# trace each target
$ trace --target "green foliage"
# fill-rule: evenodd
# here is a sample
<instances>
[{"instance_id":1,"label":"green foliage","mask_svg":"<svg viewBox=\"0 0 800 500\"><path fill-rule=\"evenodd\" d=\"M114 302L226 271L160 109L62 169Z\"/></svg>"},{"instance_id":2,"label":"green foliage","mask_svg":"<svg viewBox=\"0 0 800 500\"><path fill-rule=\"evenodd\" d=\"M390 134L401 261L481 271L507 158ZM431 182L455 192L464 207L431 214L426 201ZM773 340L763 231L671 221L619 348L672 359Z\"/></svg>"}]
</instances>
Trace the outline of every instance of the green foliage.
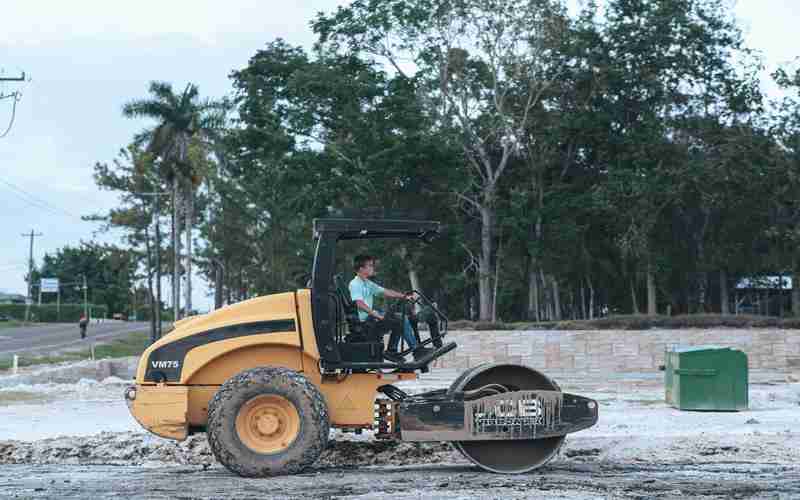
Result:
<instances>
[{"instance_id":1,"label":"green foliage","mask_svg":"<svg viewBox=\"0 0 800 500\"><path fill-rule=\"evenodd\" d=\"M45 254L42 264L33 274L33 283L37 284L42 277L59 279L61 290L61 303L66 304L75 304L84 302L83 279L85 275L87 286L87 298L89 303L101 304L107 310L113 313L129 311L131 291L135 269L135 258L131 251L113 246L82 242L78 247L65 246L52 254ZM57 299L56 294L43 294L42 303L55 306Z\"/></svg>"},{"instance_id":2,"label":"green foliage","mask_svg":"<svg viewBox=\"0 0 800 500\"><path fill-rule=\"evenodd\" d=\"M134 304L159 304L163 309L163 300L159 300L158 291L154 289L154 282L158 283L168 261L169 254L162 248L162 233L160 229L164 212L163 207L171 205L170 201L155 193L164 193L168 191L167 181L156 160L154 154L144 151L142 147L133 144L120 151L118 156L110 165L98 162L95 166L94 179L99 188L116 192L120 199L120 205L112 209L106 214L97 214L92 218L103 223L102 229L107 231L113 229L122 230L131 248L129 254L132 260L133 274L132 279L134 283L144 278L147 282L147 287L136 286ZM155 315L155 306L144 308L140 306L136 312L138 318L149 320ZM126 309L125 314L129 315L134 312ZM155 323L150 327L155 328Z\"/></svg>"},{"instance_id":3,"label":"green foliage","mask_svg":"<svg viewBox=\"0 0 800 500\"><path fill-rule=\"evenodd\" d=\"M162 182L172 187L171 205L173 218L172 244L174 256L181 256L181 228L183 224L186 236L187 255L182 266L176 257L173 261L173 297L177 299L179 295L181 273L186 277L186 313L191 314L193 309L191 301L193 273L192 268L194 257L192 233L196 217L195 192L201 182L213 173L213 165L210 161L209 154L219 140L227 116L228 104L224 101L201 100L197 86L189 83L182 92L175 92L171 84L166 82L152 81L149 87L149 97L128 102L123 108L123 114L130 118L147 118L156 120L156 125L136 135L131 151L138 150L145 145L145 158L138 163L146 168L138 170L129 178L137 182L143 178L158 187L158 196L163 195ZM150 301L158 306L153 312L160 310L161 297L158 290L153 294L153 280L160 287L161 267L157 264L161 249L160 238L156 237L153 251L145 228L146 262L149 296L157 299ZM134 200L141 194L131 190ZM156 327L154 322L151 327L155 339ZM159 216L161 211L151 209Z\"/></svg>"},{"instance_id":4,"label":"green foliage","mask_svg":"<svg viewBox=\"0 0 800 500\"><path fill-rule=\"evenodd\" d=\"M209 206L212 214L202 229L212 243L206 250L201 265L209 278L214 279L216 259L225 268L225 286L235 301L256 294L281 291L304 285L311 267L313 244L309 230L313 218L325 213L328 207L385 207L405 210L426 206L431 217L446 210L439 199L451 159L436 138L427 135L429 122L416 98L414 83L404 78L390 77L376 65L350 56L327 53L312 57L278 39L256 54L247 67L233 74L240 125L229 131L224 140L223 159L213 180L214 192ZM405 275L405 266L425 257L411 248L394 248L378 244L371 249L382 257L382 269L394 276ZM342 252L342 270L349 270L346 260L362 248L353 248Z\"/></svg>"},{"instance_id":5,"label":"green foliage","mask_svg":"<svg viewBox=\"0 0 800 500\"><path fill-rule=\"evenodd\" d=\"M454 319L484 317L496 289L496 323L480 322L474 329L501 329L507 320L529 320L512 327L629 328L756 325L760 319L697 316L618 316L644 309L647 281L656 295L655 309L680 314L721 309L721 286L727 290L742 277L800 272L795 250L800 239L800 159L800 71L786 67L773 75L788 97L776 103L766 103L760 91L761 60L748 48L725 0L610 0L601 18L596 1L587 1L575 16L559 0L356 0L312 20L318 43L309 51L277 39L256 52L244 67L232 73L234 121L221 129L222 106L200 100L192 84L181 93L164 83L151 83L150 98L129 103L125 114L155 118L157 122L114 168L97 166L98 183L124 194L121 208L107 220L128 230L141 262L153 203L132 194L139 189L164 191L177 177L206 180L198 195L201 245L195 261L226 303L304 286L313 260L312 220L334 207L421 208L448 228L431 246L366 241L342 244L337 271L350 275L349 258L362 251L380 256L378 280L394 289L409 289L413 278ZM587 317L609 316L585 323Z\"/></svg>"},{"instance_id":6,"label":"green foliage","mask_svg":"<svg viewBox=\"0 0 800 500\"><path fill-rule=\"evenodd\" d=\"M149 87L150 98L132 100L124 105L123 114L130 118L146 118L158 120L156 126L137 135L135 145L147 145L147 152L162 159L160 175L171 180L178 177L192 180L200 174L196 163L190 161L189 150L194 140L209 135L222 124L223 116L220 112L223 106L218 103L200 100L199 91L196 85L190 83L180 92L175 92L171 84L154 80Z\"/></svg>"}]
</instances>

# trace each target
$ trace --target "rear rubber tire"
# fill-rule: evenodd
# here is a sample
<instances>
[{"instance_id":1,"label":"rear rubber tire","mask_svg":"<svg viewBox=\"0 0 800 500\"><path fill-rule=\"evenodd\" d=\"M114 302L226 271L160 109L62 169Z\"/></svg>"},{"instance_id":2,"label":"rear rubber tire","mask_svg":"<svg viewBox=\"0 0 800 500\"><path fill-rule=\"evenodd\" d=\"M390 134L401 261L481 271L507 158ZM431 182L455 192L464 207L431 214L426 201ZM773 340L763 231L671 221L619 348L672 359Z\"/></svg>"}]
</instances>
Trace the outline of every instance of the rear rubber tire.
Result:
<instances>
[{"instance_id":1,"label":"rear rubber tire","mask_svg":"<svg viewBox=\"0 0 800 500\"><path fill-rule=\"evenodd\" d=\"M298 473L315 462L327 445L330 427L328 411L324 398L315 385L302 375L290 369L278 367L260 367L244 371L234 376L222 385L209 404L207 435L211 450L218 461L232 472L244 477L264 477ZM243 443L237 431L236 423L239 412L246 403L254 398L267 395L280 396L291 403L299 416L299 431L291 443L283 450L271 453L258 453Z\"/></svg>"}]
</instances>

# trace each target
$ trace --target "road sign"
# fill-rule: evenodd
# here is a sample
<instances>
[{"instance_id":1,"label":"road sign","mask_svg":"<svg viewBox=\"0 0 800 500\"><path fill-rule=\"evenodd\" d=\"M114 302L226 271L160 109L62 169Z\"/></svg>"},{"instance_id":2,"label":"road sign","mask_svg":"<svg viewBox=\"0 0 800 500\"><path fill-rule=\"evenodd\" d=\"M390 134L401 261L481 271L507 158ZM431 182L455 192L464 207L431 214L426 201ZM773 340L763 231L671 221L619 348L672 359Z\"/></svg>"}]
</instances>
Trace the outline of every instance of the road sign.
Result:
<instances>
[{"instance_id":1,"label":"road sign","mask_svg":"<svg viewBox=\"0 0 800 500\"><path fill-rule=\"evenodd\" d=\"M42 278L40 282L40 291L43 293L58 293L59 289L59 278Z\"/></svg>"}]
</instances>

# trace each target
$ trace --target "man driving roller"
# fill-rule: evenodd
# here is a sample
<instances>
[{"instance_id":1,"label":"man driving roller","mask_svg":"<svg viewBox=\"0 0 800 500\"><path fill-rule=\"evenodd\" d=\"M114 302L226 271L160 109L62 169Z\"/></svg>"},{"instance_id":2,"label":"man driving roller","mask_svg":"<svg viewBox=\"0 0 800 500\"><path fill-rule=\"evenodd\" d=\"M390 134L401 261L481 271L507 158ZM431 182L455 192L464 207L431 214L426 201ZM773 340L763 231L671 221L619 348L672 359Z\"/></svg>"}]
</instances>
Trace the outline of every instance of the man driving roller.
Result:
<instances>
[{"instance_id":1,"label":"man driving roller","mask_svg":"<svg viewBox=\"0 0 800 500\"><path fill-rule=\"evenodd\" d=\"M369 279L375 274L375 257L368 255L357 255L354 259L354 270L356 275L349 284L349 290L352 301L356 304L360 322L375 321L375 327L384 331L391 330L388 346L384 354L385 358L395 362L404 362L403 358L398 351L400 335L413 350L415 358L426 355L431 351L418 345L412 327L407 317L402 321L397 317L387 316L383 311L374 309L374 296L380 296L408 300L418 299L416 293L406 294L382 287Z\"/></svg>"}]
</instances>

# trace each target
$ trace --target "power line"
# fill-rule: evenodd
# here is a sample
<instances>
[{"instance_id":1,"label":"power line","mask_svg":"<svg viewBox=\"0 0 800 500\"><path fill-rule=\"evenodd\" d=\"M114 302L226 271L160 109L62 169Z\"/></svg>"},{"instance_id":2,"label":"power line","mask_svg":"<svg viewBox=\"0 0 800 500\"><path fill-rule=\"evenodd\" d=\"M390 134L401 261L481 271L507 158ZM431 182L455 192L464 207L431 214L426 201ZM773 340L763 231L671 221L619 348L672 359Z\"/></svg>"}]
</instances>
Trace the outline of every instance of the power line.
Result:
<instances>
[{"instance_id":1,"label":"power line","mask_svg":"<svg viewBox=\"0 0 800 500\"><path fill-rule=\"evenodd\" d=\"M37 197L29 192L18 186L8 181L0 179L0 183L1 182L15 189L31 198L33 200L38 202L51 209L64 214L71 217L80 219L80 217L62 208L52 204L45 200Z\"/></svg>"},{"instance_id":2,"label":"power line","mask_svg":"<svg viewBox=\"0 0 800 500\"><path fill-rule=\"evenodd\" d=\"M9 96L1 96L4 97L12 97L13 99L11 116L7 127L5 131L0 135L0 139L5 138L10 132L12 128L15 121L17 105L21 98L19 93L15 92Z\"/></svg>"},{"instance_id":3,"label":"power line","mask_svg":"<svg viewBox=\"0 0 800 500\"><path fill-rule=\"evenodd\" d=\"M4 179L0 179L0 182L16 192L16 195L31 205L41 209L47 210L57 215L64 215L82 220L80 217L62 208L56 206L36 196L14 184Z\"/></svg>"},{"instance_id":4,"label":"power line","mask_svg":"<svg viewBox=\"0 0 800 500\"><path fill-rule=\"evenodd\" d=\"M23 264L21 263L19 264L0 265L0 271L4 271L16 269L23 268L27 266L27 264Z\"/></svg>"},{"instance_id":5,"label":"power line","mask_svg":"<svg viewBox=\"0 0 800 500\"><path fill-rule=\"evenodd\" d=\"M18 91L16 91L9 94L4 94L0 91L0 100L8 98L11 98L13 102L11 117L8 125L4 132L0 135L0 139L6 137L12 128L15 120L16 114L17 104L21 99L22 94ZM20 77L0 77L0 82L24 82L26 78L25 72L22 72Z\"/></svg>"},{"instance_id":6,"label":"power line","mask_svg":"<svg viewBox=\"0 0 800 500\"><path fill-rule=\"evenodd\" d=\"M45 205L38 203L22 194L12 187L8 185L5 186L12 189L12 193L19 199L23 201L27 204L33 207L44 210L50 213L58 215L62 215L63 214L54 211ZM1 179L0 182L4 182Z\"/></svg>"},{"instance_id":7,"label":"power line","mask_svg":"<svg viewBox=\"0 0 800 500\"><path fill-rule=\"evenodd\" d=\"M64 216L65 214L53 209L48 206L36 201L30 198L23 194L13 187L6 184L6 187L12 189L12 193L18 198L30 206L38 209L43 210L52 215ZM4 181L0 180L0 184Z\"/></svg>"}]
</instances>

